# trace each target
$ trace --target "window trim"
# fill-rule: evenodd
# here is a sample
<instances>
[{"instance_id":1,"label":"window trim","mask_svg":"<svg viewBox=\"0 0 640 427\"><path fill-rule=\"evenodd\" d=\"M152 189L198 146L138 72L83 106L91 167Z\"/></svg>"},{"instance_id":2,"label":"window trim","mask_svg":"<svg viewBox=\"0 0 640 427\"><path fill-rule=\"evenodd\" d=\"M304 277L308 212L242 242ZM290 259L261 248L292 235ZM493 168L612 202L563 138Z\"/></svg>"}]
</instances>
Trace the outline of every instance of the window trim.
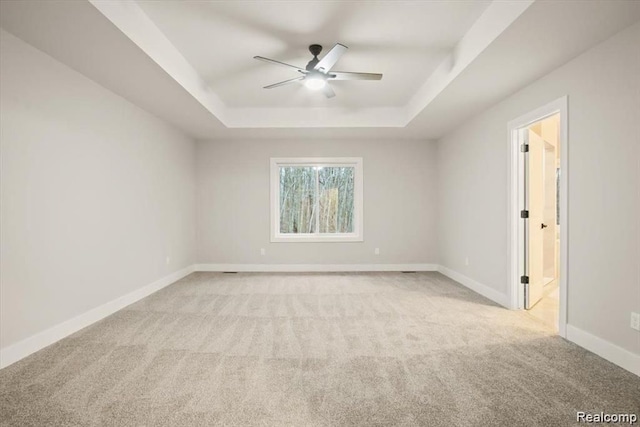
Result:
<instances>
[{"instance_id":1,"label":"window trim","mask_svg":"<svg viewBox=\"0 0 640 427\"><path fill-rule=\"evenodd\" d=\"M271 242L295 242L302 243L335 242L363 242L363 195L364 191L363 178L363 159L359 157L297 157L295 158L270 158L270 179ZM280 184L279 168L283 166L290 166L299 167L303 166L314 167L320 166L327 167L336 167L345 166L354 167L354 216L353 220L354 228L354 233L302 233L296 234L280 233Z\"/></svg>"}]
</instances>

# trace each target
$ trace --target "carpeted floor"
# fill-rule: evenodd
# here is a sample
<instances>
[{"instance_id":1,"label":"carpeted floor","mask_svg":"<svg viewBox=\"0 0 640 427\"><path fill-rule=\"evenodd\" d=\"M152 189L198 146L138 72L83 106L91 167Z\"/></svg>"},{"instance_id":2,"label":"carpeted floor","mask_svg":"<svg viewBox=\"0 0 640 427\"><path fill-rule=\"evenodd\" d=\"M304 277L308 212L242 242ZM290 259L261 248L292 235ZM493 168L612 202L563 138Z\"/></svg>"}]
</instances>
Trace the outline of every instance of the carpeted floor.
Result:
<instances>
[{"instance_id":1,"label":"carpeted floor","mask_svg":"<svg viewBox=\"0 0 640 427\"><path fill-rule=\"evenodd\" d=\"M576 411L640 412L640 378L552 334L551 330L526 314L503 309L438 273L302 274L247 274L196 273L19 362L0 371L0 424L4 426L43 426L92 425L119 426L271 426L414 425L437 426L559 426L575 424Z\"/></svg>"}]
</instances>

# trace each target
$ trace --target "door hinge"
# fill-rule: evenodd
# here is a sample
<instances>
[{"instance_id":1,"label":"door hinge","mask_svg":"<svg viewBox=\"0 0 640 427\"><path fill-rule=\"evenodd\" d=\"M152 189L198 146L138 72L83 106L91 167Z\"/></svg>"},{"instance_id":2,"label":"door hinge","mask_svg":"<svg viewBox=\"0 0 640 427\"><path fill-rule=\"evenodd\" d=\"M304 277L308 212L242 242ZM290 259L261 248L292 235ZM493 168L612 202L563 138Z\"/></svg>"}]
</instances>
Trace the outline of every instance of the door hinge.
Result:
<instances>
[{"instance_id":1,"label":"door hinge","mask_svg":"<svg viewBox=\"0 0 640 427\"><path fill-rule=\"evenodd\" d=\"M521 210L520 215L520 216L522 219L526 219L529 218L529 211L527 210Z\"/></svg>"},{"instance_id":2,"label":"door hinge","mask_svg":"<svg viewBox=\"0 0 640 427\"><path fill-rule=\"evenodd\" d=\"M521 147L521 152L529 152L529 144L522 144Z\"/></svg>"},{"instance_id":3,"label":"door hinge","mask_svg":"<svg viewBox=\"0 0 640 427\"><path fill-rule=\"evenodd\" d=\"M523 284L528 284L529 282L529 276L528 276L524 275L526 276L521 276L520 281Z\"/></svg>"}]
</instances>

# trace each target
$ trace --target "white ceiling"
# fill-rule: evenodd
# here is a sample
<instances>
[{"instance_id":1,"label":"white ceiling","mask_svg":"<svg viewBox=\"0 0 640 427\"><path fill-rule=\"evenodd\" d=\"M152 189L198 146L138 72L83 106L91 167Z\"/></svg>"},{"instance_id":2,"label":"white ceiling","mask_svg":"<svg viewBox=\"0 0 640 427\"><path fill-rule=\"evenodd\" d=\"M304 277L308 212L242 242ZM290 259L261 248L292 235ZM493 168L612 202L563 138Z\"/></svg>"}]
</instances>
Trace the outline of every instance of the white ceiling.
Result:
<instances>
[{"instance_id":1,"label":"white ceiling","mask_svg":"<svg viewBox=\"0 0 640 427\"><path fill-rule=\"evenodd\" d=\"M308 2L274 1L263 2L258 6L253 2L151 1L139 0L138 4L228 107L304 107L311 106L360 108L405 106L416 89L421 86L465 34L491 1L421 2ZM323 44L325 54L337 41L349 47L349 51L339 60L334 70L384 73L383 81L343 81L331 83L338 96L329 100L321 92L310 92L299 83L264 91L263 86L299 76L296 71L255 61L251 57L259 55L304 67L312 57L307 48L312 43Z\"/></svg>"},{"instance_id":2,"label":"white ceiling","mask_svg":"<svg viewBox=\"0 0 640 427\"><path fill-rule=\"evenodd\" d=\"M427 139L440 137L462 121L493 104L640 19L640 1L522 1L436 2L398 1L358 2L312 1L300 2L213 1L181 2L166 0L161 2L100 0L78 1L51 0L46 2L0 2L0 25L4 29L198 139L275 138L372 138ZM303 66L310 58L306 45L319 42L327 49L337 41L351 47L335 67L345 71L384 72L381 82L334 82L338 96L329 100L298 86L264 90L261 86L289 78L289 70L252 60L256 54Z\"/></svg>"}]
</instances>

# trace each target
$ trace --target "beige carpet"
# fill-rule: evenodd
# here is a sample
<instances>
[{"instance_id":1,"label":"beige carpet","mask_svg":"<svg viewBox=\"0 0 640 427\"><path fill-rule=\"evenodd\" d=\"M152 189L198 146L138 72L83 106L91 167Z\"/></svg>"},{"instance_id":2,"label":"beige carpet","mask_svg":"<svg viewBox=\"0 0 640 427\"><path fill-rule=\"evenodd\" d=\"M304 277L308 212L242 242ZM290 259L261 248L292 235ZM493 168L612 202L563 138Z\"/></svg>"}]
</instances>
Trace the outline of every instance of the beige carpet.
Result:
<instances>
[{"instance_id":1,"label":"beige carpet","mask_svg":"<svg viewBox=\"0 0 640 427\"><path fill-rule=\"evenodd\" d=\"M421 425L430 426L558 426L575 424L576 411L640 412L640 378L552 334L550 329L525 314L505 310L437 273L305 274L245 274L195 273L155 294L11 366L0 371L0 424L4 426L56 426L81 425L132 426L210 426L218 425L261 426Z\"/></svg>"}]
</instances>

